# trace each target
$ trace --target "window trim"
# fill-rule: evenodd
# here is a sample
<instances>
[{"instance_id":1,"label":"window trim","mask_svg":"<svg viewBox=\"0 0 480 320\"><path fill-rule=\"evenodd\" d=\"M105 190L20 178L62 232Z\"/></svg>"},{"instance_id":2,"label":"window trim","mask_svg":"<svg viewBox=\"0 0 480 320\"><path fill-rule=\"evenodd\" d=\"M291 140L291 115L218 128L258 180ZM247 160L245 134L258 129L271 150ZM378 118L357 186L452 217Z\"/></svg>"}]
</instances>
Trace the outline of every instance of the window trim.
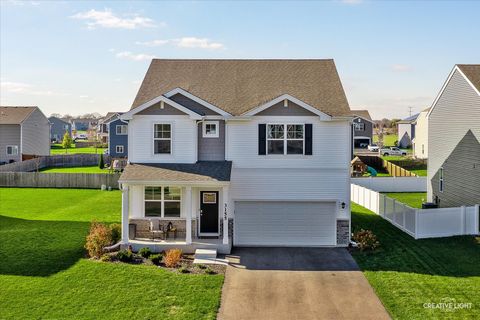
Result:
<instances>
[{"instance_id":1,"label":"window trim","mask_svg":"<svg viewBox=\"0 0 480 320\"><path fill-rule=\"evenodd\" d=\"M127 135L128 133L128 129L127 125L116 125L115 127L115 131L116 135ZM119 127L121 128L124 127L125 129L125 133L122 133L118 131Z\"/></svg>"},{"instance_id":2,"label":"window trim","mask_svg":"<svg viewBox=\"0 0 480 320\"><path fill-rule=\"evenodd\" d=\"M174 130L172 122L164 121L166 122L154 122L152 126L152 130L151 134L152 140L152 152L153 156L172 156L173 154L173 144L174 138L173 134ZM155 138L155 126L158 125L164 125L166 124L170 125L170 138ZM170 140L170 153L155 153L155 141L158 140Z\"/></svg>"},{"instance_id":3,"label":"window trim","mask_svg":"<svg viewBox=\"0 0 480 320\"><path fill-rule=\"evenodd\" d=\"M202 126L202 137L205 138L219 138L219 134L220 128L219 121L203 121ZM208 125L215 125L216 127L216 133L214 134L207 134L206 130L206 126Z\"/></svg>"},{"instance_id":4,"label":"window trim","mask_svg":"<svg viewBox=\"0 0 480 320\"><path fill-rule=\"evenodd\" d=\"M442 167L440 167L439 172L439 192L444 192L444 168Z\"/></svg>"},{"instance_id":5,"label":"window trim","mask_svg":"<svg viewBox=\"0 0 480 320\"><path fill-rule=\"evenodd\" d=\"M357 131L365 131L365 123L361 122L354 122L354 130ZM358 125L358 129L357 127Z\"/></svg>"},{"instance_id":6,"label":"window trim","mask_svg":"<svg viewBox=\"0 0 480 320\"><path fill-rule=\"evenodd\" d=\"M304 156L305 154L305 123L280 123L276 122L278 123L266 123L266 132L265 136L266 150L266 155L275 156ZM295 138L288 139L287 136L287 126L289 125L301 125L303 129L303 138L301 139L293 139ZM282 125L284 128L284 137L281 139L269 138L268 135L268 130L270 125ZM275 154L269 153L268 148L268 143L269 139L271 141L279 141L283 140L284 142L284 150L283 154ZM287 146L287 142L290 141L301 141L299 140L303 141L302 148L302 153L300 154L288 154Z\"/></svg>"},{"instance_id":7,"label":"window trim","mask_svg":"<svg viewBox=\"0 0 480 320\"><path fill-rule=\"evenodd\" d=\"M19 154L19 149L18 145L7 145L6 148L6 155L9 156L18 156ZM12 150L16 150L16 152L14 153L8 153L8 150L9 146Z\"/></svg>"},{"instance_id":8,"label":"window trim","mask_svg":"<svg viewBox=\"0 0 480 320\"><path fill-rule=\"evenodd\" d=\"M115 152L121 154L119 153L123 154L124 152L124 145L116 145L115 148ZM118 151L118 149L120 146L122 151Z\"/></svg>"},{"instance_id":9,"label":"window trim","mask_svg":"<svg viewBox=\"0 0 480 320\"><path fill-rule=\"evenodd\" d=\"M177 186L161 186L145 185L143 188L143 216L146 218L152 218L169 219L173 220L182 218L183 206L183 200L182 202L183 195L183 191L181 187ZM179 202L180 204L180 213L178 217L165 217L165 205L164 207L165 202ZM145 203L148 202L160 202L161 204L161 209L160 216L147 216L146 213L146 208ZM149 200L145 199L145 190L149 187L156 187L161 189L161 196L160 200ZM167 188L176 188L180 189L180 200L165 200L164 193L164 189Z\"/></svg>"}]
</instances>

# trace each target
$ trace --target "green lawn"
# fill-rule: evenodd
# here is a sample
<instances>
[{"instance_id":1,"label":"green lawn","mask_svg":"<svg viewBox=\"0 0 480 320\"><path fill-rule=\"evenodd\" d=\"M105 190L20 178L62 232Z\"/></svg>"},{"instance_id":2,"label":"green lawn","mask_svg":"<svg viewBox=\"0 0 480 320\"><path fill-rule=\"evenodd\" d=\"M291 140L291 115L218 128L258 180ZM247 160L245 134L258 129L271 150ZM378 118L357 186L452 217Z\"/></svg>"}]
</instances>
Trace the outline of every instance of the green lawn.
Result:
<instances>
[{"instance_id":1,"label":"green lawn","mask_svg":"<svg viewBox=\"0 0 480 320\"><path fill-rule=\"evenodd\" d=\"M393 198L413 208L421 208L422 206L422 199L426 202L427 194L423 192L415 193L411 193L403 192L401 193L385 193L385 195L391 198Z\"/></svg>"},{"instance_id":2,"label":"green lawn","mask_svg":"<svg viewBox=\"0 0 480 320\"><path fill-rule=\"evenodd\" d=\"M414 173L418 176L427 176L427 169L410 169L412 170L408 170Z\"/></svg>"},{"instance_id":3,"label":"green lawn","mask_svg":"<svg viewBox=\"0 0 480 320\"><path fill-rule=\"evenodd\" d=\"M397 135L393 134L389 134L391 135L384 135L383 139L384 145L385 147L394 146L395 146L395 141L397 141L398 140ZM378 135L374 135L373 137L373 141L374 143L378 143Z\"/></svg>"},{"instance_id":4,"label":"green lawn","mask_svg":"<svg viewBox=\"0 0 480 320\"><path fill-rule=\"evenodd\" d=\"M85 252L83 246L91 219L107 222L120 222L121 193L117 191L78 190L72 189L30 189L0 188L0 319L156 319L215 319L223 282L223 275L185 275L163 270L153 266L104 263L84 259Z\"/></svg>"},{"instance_id":5,"label":"green lawn","mask_svg":"<svg viewBox=\"0 0 480 320\"><path fill-rule=\"evenodd\" d=\"M106 174L111 173L109 169L101 169L97 166L85 166L83 167L77 167L55 168L44 168L40 170L41 172L48 173L102 173Z\"/></svg>"},{"instance_id":6,"label":"green lawn","mask_svg":"<svg viewBox=\"0 0 480 320\"><path fill-rule=\"evenodd\" d=\"M372 230L377 236L381 244L381 250L372 254L357 251L352 254L392 318L399 319L480 319L480 242L472 236L462 236L446 238L416 240L365 208L352 203L352 226L354 230L362 228ZM458 303L473 303L472 309L459 309L452 311L424 308L424 303L439 303L443 301L451 302L453 298Z\"/></svg>"},{"instance_id":7,"label":"green lawn","mask_svg":"<svg viewBox=\"0 0 480 320\"><path fill-rule=\"evenodd\" d=\"M85 147L81 148L76 148L74 143L73 147L66 150L62 148L61 144L54 144L51 146L50 153L51 155L66 154L95 154L95 153L99 154L103 154L106 149L106 148Z\"/></svg>"}]
</instances>

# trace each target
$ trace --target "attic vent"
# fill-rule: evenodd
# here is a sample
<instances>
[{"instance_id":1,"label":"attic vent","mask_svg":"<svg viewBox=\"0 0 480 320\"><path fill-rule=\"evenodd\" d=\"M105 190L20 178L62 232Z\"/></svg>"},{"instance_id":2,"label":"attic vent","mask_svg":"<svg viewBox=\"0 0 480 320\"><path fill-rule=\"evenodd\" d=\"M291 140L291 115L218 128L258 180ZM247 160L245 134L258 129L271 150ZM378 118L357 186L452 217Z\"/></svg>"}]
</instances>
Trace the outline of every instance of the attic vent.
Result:
<instances>
[{"instance_id":1,"label":"attic vent","mask_svg":"<svg viewBox=\"0 0 480 320\"><path fill-rule=\"evenodd\" d=\"M285 98L283 102L284 102L283 106L284 104L284 107L288 107L288 100L286 99Z\"/></svg>"},{"instance_id":2,"label":"attic vent","mask_svg":"<svg viewBox=\"0 0 480 320\"><path fill-rule=\"evenodd\" d=\"M160 108L163 109L164 109L164 101L161 101L160 104Z\"/></svg>"}]
</instances>

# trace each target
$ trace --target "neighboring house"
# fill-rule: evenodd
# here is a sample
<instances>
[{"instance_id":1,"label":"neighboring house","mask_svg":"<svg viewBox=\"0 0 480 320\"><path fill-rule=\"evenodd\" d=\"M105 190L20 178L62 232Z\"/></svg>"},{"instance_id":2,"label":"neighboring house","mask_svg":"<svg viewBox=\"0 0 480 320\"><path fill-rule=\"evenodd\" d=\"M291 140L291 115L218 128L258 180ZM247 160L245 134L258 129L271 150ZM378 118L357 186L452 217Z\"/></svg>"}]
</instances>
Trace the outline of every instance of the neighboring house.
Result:
<instances>
[{"instance_id":1,"label":"neighboring house","mask_svg":"<svg viewBox=\"0 0 480 320\"><path fill-rule=\"evenodd\" d=\"M122 243L137 248L145 246L158 250L174 247L189 251L199 248L212 248L228 253L232 245L243 246L348 246L350 231L350 196L351 112L333 60L163 60L153 59L130 111L122 115L121 119L128 122L128 164L119 180L122 186ZM171 223L176 229L177 238L175 242L164 241L151 243L150 223L162 225L164 229Z\"/></svg>"},{"instance_id":2,"label":"neighboring house","mask_svg":"<svg viewBox=\"0 0 480 320\"><path fill-rule=\"evenodd\" d=\"M372 144L373 138L373 131L374 123L368 111L369 110L351 110L354 117L353 122L353 144L354 148L367 148L368 145Z\"/></svg>"},{"instance_id":3,"label":"neighboring house","mask_svg":"<svg viewBox=\"0 0 480 320\"><path fill-rule=\"evenodd\" d=\"M480 203L480 70L480 65L456 65L453 69L434 102L428 114L428 200L437 202L440 207L470 206Z\"/></svg>"},{"instance_id":4,"label":"neighboring house","mask_svg":"<svg viewBox=\"0 0 480 320\"><path fill-rule=\"evenodd\" d=\"M428 155L428 113L431 108L427 108L419 113L417 118L414 123L415 129L414 128L415 136L412 142L413 150L413 156L418 159L427 159Z\"/></svg>"},{"instance_id":5,"label":"neighboring house","mask_svg":"<svg viewBox=\"0 0 480 320\"><path fill-rule=\"evenodd\" d=\"M65 133L68 132L69 135L72 136L71 128L71 124L67 121L64 120L53 116L48 118L48 120L50 123L50 141L52 141L61 142Z\"/></svg>"},{"instance_id":6,"label":"neighboring house","mask_svg":"<svg viewBox=\"0 0 480 320\"><path fill-rule=\"evenodd\" d=\"M117 113L115 116L111 117L109 122L107 124L109 133L108 144L109 155L116 158L126 158L128 155L128 122L122 120L118 117L123 113Z\"/></svg>"},{"instance_id":7,"label":"neighboring house","mask_svg":"<svg viewBox=\"0 0 480 320\"><path fill-rule=\"evenodd\" d=\"M97 127L99 120L97 119L71 119L72 129L72 130L81 131L85 131L94 129Z\"/></svg>"},{"instance_id":8,"label":"neighboring house","mask_svg":"<svg viewBox=\"0 0 480 320\"><path fill-rule=\"evenodd\" d=\"M412 142L415 137L415 122L419 114L416 114L397 122L398 139L397 146L401 148L409 148L412 146Z\"/></svg>"},{"instance_id":9,"label":"neighboring house","mask_svg":"<svg viewBox=\"0 0 480 320\"><path fill-rule=\"evenodd\" d=\"M116 117L121 113L115 112L108 112L105 117L104 117L98 121L97 129L96 130L97 136L97 140L101 142L102 143L108 143L109 131L109 127L108 123L115 117Z\"/></svg>"},{"instance_id":10,"label":"neighboring house","mask_svg":"<svg viewBox=\"0 0 480 320\"><path fill-rule=\"evenodd\" d=\"M0 106L0 163L21 161L25 158L33 156L44 156L50 154L50 124L48 120L38 107L20 107Z\"/></svg>"}]
</instances>

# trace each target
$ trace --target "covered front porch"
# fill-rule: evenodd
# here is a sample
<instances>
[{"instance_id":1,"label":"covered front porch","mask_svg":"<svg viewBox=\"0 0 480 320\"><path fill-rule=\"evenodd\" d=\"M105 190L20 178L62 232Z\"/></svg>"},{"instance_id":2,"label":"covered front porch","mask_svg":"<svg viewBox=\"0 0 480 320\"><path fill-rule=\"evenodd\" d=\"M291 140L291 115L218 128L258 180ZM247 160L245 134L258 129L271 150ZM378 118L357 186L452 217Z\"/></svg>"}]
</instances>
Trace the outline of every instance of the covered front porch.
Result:
<instances>
[{"instance_id":1,"label":"covered front porch","mask_svg":"<svg viewBox=\"0 0 480 320\"><path fill-rule=\"evenodd\" d=\"M194 164L129 164L126 168L120 179L122 194L122 246L131 246L135 252L143 247L149 247L154 253L178 247L186 253L193 253L197 249L215 249L220 253L230 253L232 238L233 221L229 211L229 186L231 162L198 162Z\"/></svg>"}]
</instances>

